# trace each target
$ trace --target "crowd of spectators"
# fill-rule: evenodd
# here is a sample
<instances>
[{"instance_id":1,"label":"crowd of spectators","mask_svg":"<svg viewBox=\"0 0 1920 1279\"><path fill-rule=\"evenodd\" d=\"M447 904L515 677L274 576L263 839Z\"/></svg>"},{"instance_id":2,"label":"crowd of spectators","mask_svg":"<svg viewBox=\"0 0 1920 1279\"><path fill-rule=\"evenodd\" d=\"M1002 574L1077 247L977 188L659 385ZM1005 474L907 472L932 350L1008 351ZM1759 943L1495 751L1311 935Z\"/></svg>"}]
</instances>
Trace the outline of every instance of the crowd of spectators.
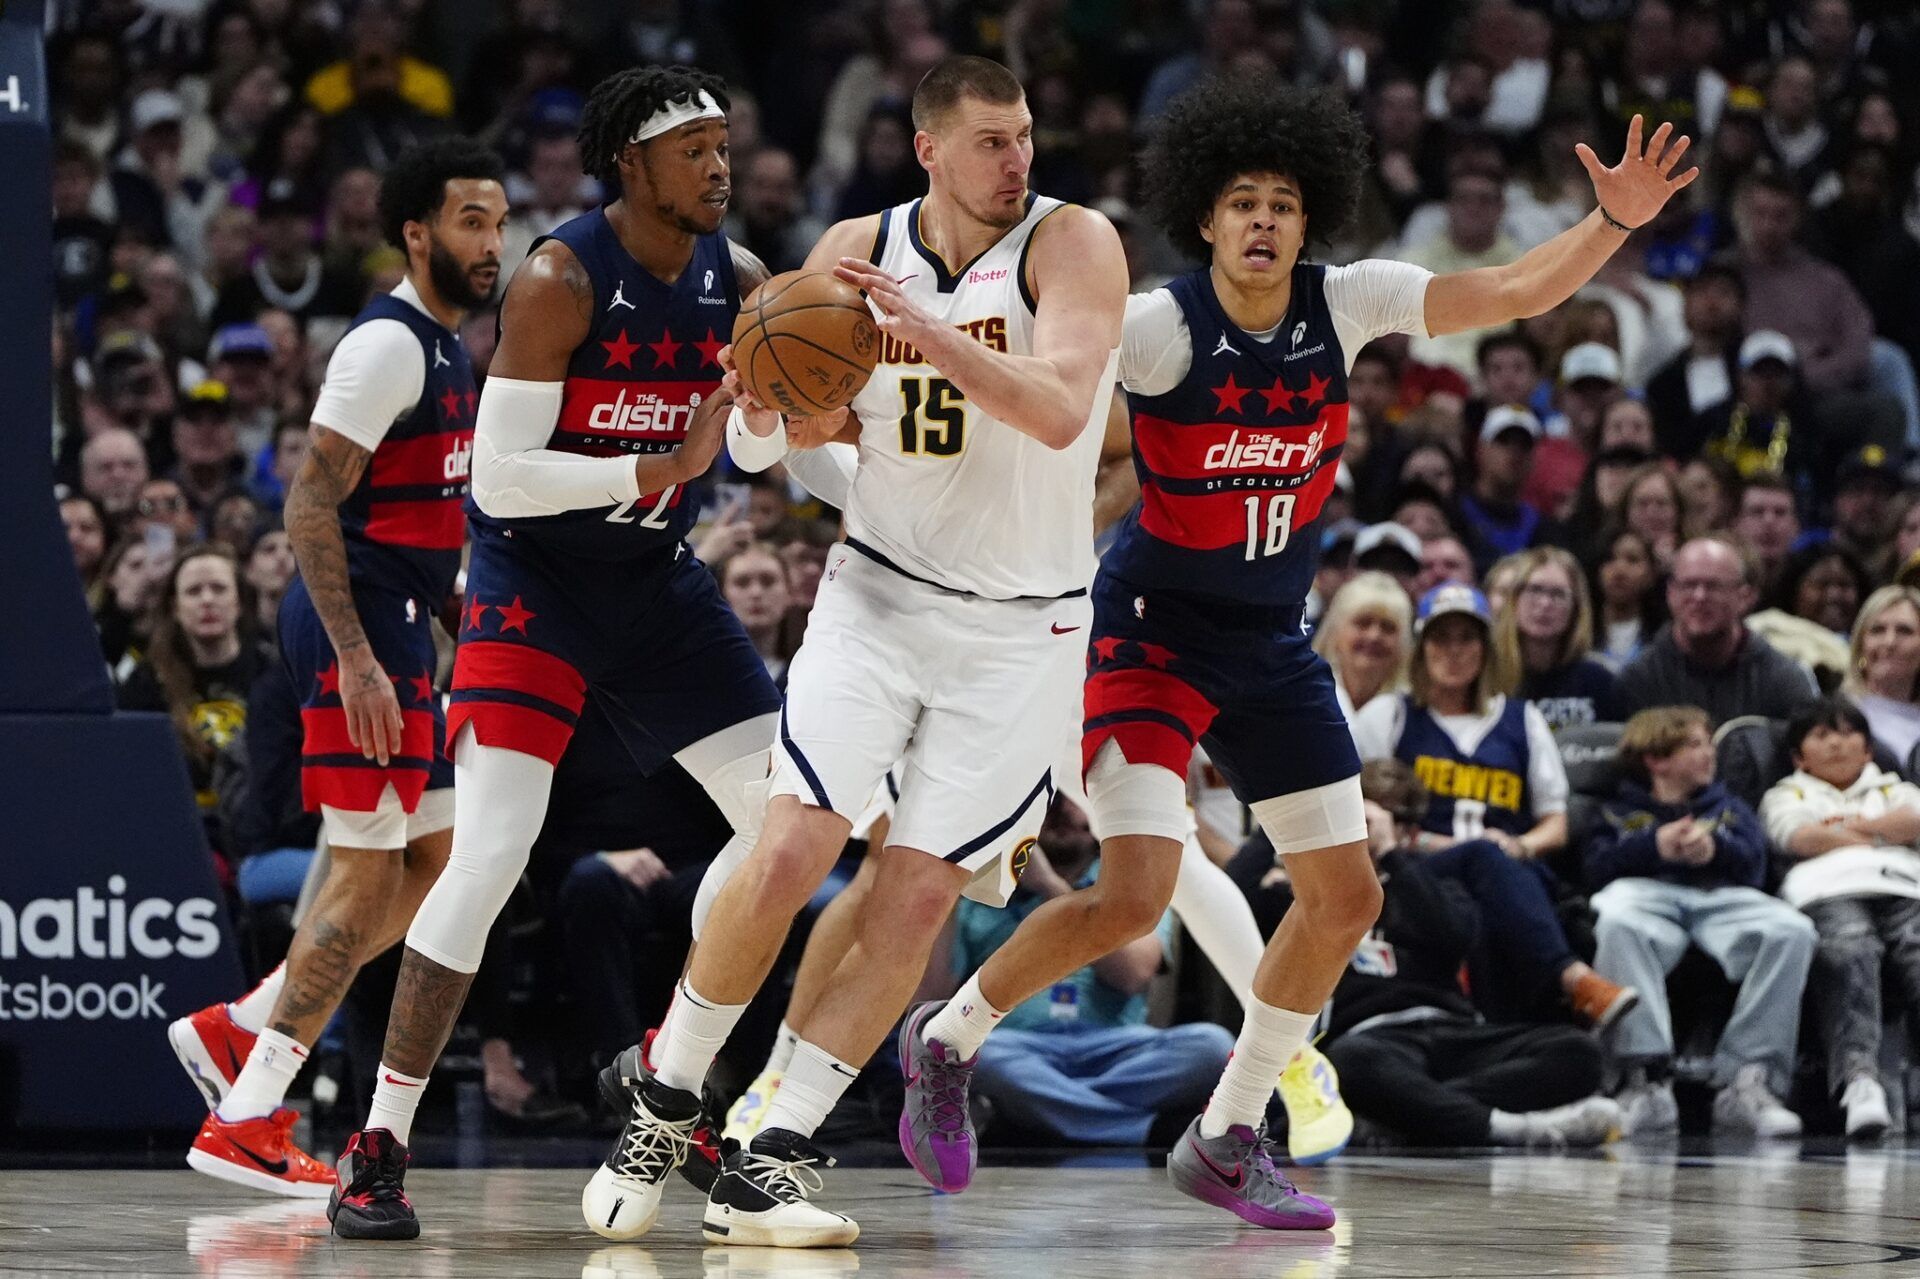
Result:
<instances>
[{"instance_id":1,"label":"crowd of spectators","mask_svg":"<svg viewBox=\"0 0 1920 1279\"><path fill-rule=\"evenodd\" d=\"M1427 956L1401 964L1452 1063L1421 1103L1390 1103L1412 1042L1332 1016L1362 1116L1418 1140L1504 1140L1486 1113L1560 1104L1605 1086L1643 1132L1666 1128L1691 1000L1668 1007L1662 980L1734 983L1703 1072L1728 1123L1786 1132L1808 1062L1863 1132L1900 1082L1881 1071L1881 1024L1920 993L1913 949L1920 723L1920 496L1910 478L1920 434L1920 19L1888 0L1474 0L839 0L802 6L754 0L506 0L475 6L433 0L83 0L49 5L54 121L55 416L50 435L68 540L125 706L172 716L213 849L242 913L289 898L315 827L298 805L292 694L273 654L276 608L296 567L278 516L331 348L362 303L405 270L375 216L381 168L412 140L458 130L497 146L511 167L505 279L538 236L601 200L574 141L584 94L603 74L640 61L692 61L729 78L734 188L728 231L779 271L797 266L823 227L922 191L905 102L924 70L950 51L996 56L1022 79L1035 120L1034 188L1099 207L1121 229L1137 289L1156 287L1185 264L1134 212L1134 153L1171 97L1210 74L1269 76L1346 95L1373 136L1360 217L1317 261L1387 255L1442 271L1508 263L1591 211L1576 142L1612 158L1635 112L1687 132L1703 172L1566 304L1502 331L1379 341L1355 356L1340 487L1321 525L1325 559L1309 606L1368 755L1410 766L1372 779L1394 889L1376 941ZM569 847L514 911L511 981L579 1012L567 1043L604 1053L655 1017L673 976L703 836L695 818L612 848ZM837 516L775 473L715 476L697 545L776 678L800 642ZM1249 822L1197 766L1197 807L1270 927L1285 888ZM520 1113L532 1086L493 1050L487 1080ZM1572 1093L1488 1097L1551 1065ZM483 309L462 333L484 377L496 316ZM1085 871L1070 819L1048 827L1062 867ZM1598 782L1562 765L1586 745L1608 763ZM971 921L961 967L1005 929ZM1872 893L1836 870L1890 865ZM613 953L577 944L611 929L632 943Z\"/></svg>"}]
</instances>

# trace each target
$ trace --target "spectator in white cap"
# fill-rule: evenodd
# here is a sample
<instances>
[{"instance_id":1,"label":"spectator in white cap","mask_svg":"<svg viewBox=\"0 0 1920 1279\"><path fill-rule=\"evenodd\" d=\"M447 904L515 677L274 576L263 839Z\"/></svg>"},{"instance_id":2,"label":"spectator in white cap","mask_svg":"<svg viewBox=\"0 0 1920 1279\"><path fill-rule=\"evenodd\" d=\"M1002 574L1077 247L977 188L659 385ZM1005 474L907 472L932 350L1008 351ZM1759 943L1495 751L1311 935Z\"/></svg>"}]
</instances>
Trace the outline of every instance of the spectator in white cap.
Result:
<instances>
[{"instance_id":1,"label":"spectator in white cap","mask_svg":"<svg viewBox=\"0 0 1920 1279\"><path fill-rule=\"evenodd\" d=\"M128 111L128 143L120 152L109 182L120 225L138 227L150 243L175 245L186 255L197 259L207 220L225 200L225 189L191 169L184 151L185 108L178 96L168 90L153 88L136 95Z\"/></svg>"},{"instance_id":2,"label":"spectator in white cap","mask_svg":"<svg viewBox=\"0 0 1920 1279\"><path fill-rule=\"evenodd\" d=\"M1538 511L1520 500L1532 470L1535 448L1543 431L1536 414L1522 405L1502 404L1489 409L1480 428L1475 477L1470 491L1459 498L1460 511L1485 545L1497 555L1513 554L1539 542L1543 522Z\"/></svg>"},{"instance_id":3,"label":"spectator in white cap","mask_svg":"<svg viewBox=\"0 0 1920 1279\"><path fill-rule=\"evenodd\" d=\"M1584 342L1570 348L1561 358L1554 398L1555 411L1542 422L1543 436L1536 446L1530 474L1522 498L1549 518L1562 518L1569 511L1591 457L1598 451L1599 425L1608 407L1622 396L1622 365L1618 352L1599 342Z\"/></svg>"},{"instance_id":4,"label":"spectator in white cap","mask_svg":"<svg viewBox=\"0 0 1920 1279\"><path fill-rule=\"evenodd\" d=\"M1726 459L1746 478L1765 472L1802 478L1816 443L1811 422L1811 406L1798 387L1799 356L1795 343L1778 330L1761 330L1748 334L1738 350L1735 394L1727 403L1696 418L1691 438L1682 442L1687 449Z\"/></svg>"},{"instance_id":5,"label":"spectator in white cap","mask_svg":"<svg viewBox=\"0 0 1920 1279\"><path fill-rule=\"evenodd\" d=\"M1415 582L1421 570L1421 541L1413 531L1398 523L1384 522L1367 526L1355 536L1352 564L1359 571L1375 570L1386 574L1396 580L1412 599Z\"/></svg>"}]
</instances>

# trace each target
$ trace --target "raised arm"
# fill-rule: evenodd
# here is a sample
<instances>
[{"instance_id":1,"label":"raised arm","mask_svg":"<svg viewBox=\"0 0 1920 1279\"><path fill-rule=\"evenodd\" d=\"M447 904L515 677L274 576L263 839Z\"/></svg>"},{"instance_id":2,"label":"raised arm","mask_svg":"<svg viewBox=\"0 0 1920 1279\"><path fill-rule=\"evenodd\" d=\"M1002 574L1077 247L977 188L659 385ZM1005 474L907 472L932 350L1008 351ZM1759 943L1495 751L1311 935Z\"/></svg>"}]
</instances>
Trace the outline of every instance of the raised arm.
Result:
<instances>
[{"instance_id":1,"label":"raised arm","mask_svg":"<svg viewBox=\"0 0 1920 1279\"><path fill-rule=\"evenodd\" d=\"M472 477L472 495L481 510L496 517L518 518L621 505L700 476L717 454L732 393L724 387L704 399L693 415L685 441L673 453L593 459L546 448L560 411L567 368L572 352L588 337L596 305L592 281L568 247L549 240L517 270L503 304L500 340L478 408Z\"/></svg>"},{"instance_id":2,"label":"raised arm","mask_svg":"<svg viewBox=\"0 0 1920 1279\"><path fill-rule=\"evenodd\" d=\"M880 310L879 325L914 346L980 410L1055 449L1068 448L1088 425L1103 372L1120 339L1129 277L1118 235L1103 214L1076 206L1065 206L1035 227L1029 260L1036 306L1032 355L995 352L912 302L895 282L863 258L841 257L837 274L868 292Z\"/></svg>"},{"instance_id":3,"label":"raised arm","mask_svg":"<svg viewBox=\"0 0 1920 1279\"><path fill-rule=\"evenodd\" d=\"M1586 143L1577 144L1576 153L1592 178L1599 207L1577 225L1539 245L1511 264L1437 276L1429 283L1424 304L1427 331L1433 336L1506 323L1552 310L1588 282L1634 230L1655 216L1671 196L1698 176L1697 166L1671 177L1691 141L1684 136L1672 142L1673 125L1664 122L1642 149L1642 117L1636 115L1629 126L1624 157L1618 166L1604 167Z\"/></svg>"}]
</instances>

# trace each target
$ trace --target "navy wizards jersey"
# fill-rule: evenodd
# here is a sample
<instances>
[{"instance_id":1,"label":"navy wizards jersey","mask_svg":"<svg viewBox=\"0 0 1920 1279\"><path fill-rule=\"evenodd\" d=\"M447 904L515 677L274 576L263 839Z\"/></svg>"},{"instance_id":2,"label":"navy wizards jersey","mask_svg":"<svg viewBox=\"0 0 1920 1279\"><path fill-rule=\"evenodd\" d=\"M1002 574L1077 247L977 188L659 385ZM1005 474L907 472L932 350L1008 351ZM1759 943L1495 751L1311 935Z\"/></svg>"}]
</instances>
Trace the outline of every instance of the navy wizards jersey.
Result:
<instances>
[{"instance_id":1,"label":"navy wizards jersey","mask_svg":"<svg viewBox=\"0 0 1920 1279\"><path fill-rule=\"evenodd\" d=\"M1324 266L1295 266L1289 310L1273 341L1257 342L1225 316L1206 268L1179 277L1169 286L1192 338L1192 363L1181 383L1164 395L1129 394L1135 464L1143 493L1104 560L1104 568L1135 584L1227 598L1246 603L1296 609L1304 603L1317 567L1319 542L1312 529L1334 484L1347 433L1348 411L1345 357L1324 295Z\"/></svg>"},{"instance_id":2,"label":"navy wizards jersey","mask_svg":"<svg viewBox=\"0 0 1920 1279\"><path fill-rule=\"evenodd\" d=\"M381 294L359 313L351 328L382 318L401 321L421 344L425 368L422 395L412 410L391 425L375 449L359 484L338 509L351 579L419 599L432 611L452 592L466 535L464 500L468 492L478 395L469 356L457 336L416 307L390 294Z\"/></svg>"},{"instance_id":3,"label":"navy wizards jersey","mask_svg":"<svg viewBox=\"0 0 1920 1279\"><path fill-rule=\"evenodd\" d=\"M698 238L691 260L674 283L665 283L642 267L625 249L601 208L568 221L533 246L557 239L574 253L594 285L594 316L590 333L569 361L559 416L546 448L591 457L669 453L685 439L693 411L718 388L722 375L717 355L729 340L740 302L728 240L718 232ZM630 503L536 517L503 519L469 508L480 529L507 529L555 550L601 560L622 560L681 542L696 520L698 503L685 500L685 485L674 485Z\"/></svg>"},{"instance_id":4,"label":"navy wizards jersey","mask_svg":"<svg viewBox=\"0 0 1920 1279\"><path fill-rule=\"evenodd\" d=\"M1466 753L1435 721L1431 714L1403 694L1406 721L1395 750L1396 757L1410 766L1432 795L1422 829L1463 840L1477 838L1490 828L1519 836L1536 825L1528 784L1531 752L1525 717L1526 701L1505 697L1498 719L1472 753Z\"/></svg>"}]
</instances>

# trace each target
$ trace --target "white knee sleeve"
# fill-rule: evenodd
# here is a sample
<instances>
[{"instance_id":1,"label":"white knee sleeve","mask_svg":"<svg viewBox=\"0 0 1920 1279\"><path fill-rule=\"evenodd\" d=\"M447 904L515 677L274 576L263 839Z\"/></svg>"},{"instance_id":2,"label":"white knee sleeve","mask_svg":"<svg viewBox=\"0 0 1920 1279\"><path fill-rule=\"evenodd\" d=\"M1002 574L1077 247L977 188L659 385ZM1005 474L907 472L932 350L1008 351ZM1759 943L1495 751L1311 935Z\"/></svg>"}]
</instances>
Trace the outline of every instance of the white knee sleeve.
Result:
<instances>
[{"instance_id":1,"label":"white knee sleeve","mask_svg":"<svg viewBox=\"0 0 1920 1279\"><path fill-rule=\"evenodd\" d=\"M1129 763L1116 743L1110 740L1102 745L1085 777L1091 830L1102 840L1117 836L1138 835L1161 837L1183 844L1191 825L1184 778L1159 765Z\"/></svg>"},{"instance_id":2,"label":"white knee sleeve","mask_svg":"<svg viewBox=\"0 0 1920 1279\"><path fill-rule=\"evenodd\" d=\"M478 971L489 930L519 880L544 821L555 768L543 760L508 748L479 745L469 727L463 727L455 745L455 818L453 842L448 864L422 903L409 930L406 944L439 965L464 974Z\"/></svg>"},{"instance_id":3,"label":"white knee sleeve","mask_svg":"<svg viewBox=\"0 0 1920 1279\"><path fill-rule=\"evenodd\" d=\"M1357 775L1315 788L1254 802L1250 808L1279 855L1308 852L1367 840L1364 801Z\"/></svg>"},{"instance_id":4,"label":"white knee sleeve","mask_svg":"<svg viewBox=\"0 0 1920 1279\"><path fill-rule=\"evenodd\" d=\"M700 783L736 832L716 855L698 889L691 916L692 936L697 943L715 897L732 872L751 852L758 839L768 801L771 746L777 729L778 714L772 713L731 726L678 752L674 759Z\"/></svg>"}]
</instances>

